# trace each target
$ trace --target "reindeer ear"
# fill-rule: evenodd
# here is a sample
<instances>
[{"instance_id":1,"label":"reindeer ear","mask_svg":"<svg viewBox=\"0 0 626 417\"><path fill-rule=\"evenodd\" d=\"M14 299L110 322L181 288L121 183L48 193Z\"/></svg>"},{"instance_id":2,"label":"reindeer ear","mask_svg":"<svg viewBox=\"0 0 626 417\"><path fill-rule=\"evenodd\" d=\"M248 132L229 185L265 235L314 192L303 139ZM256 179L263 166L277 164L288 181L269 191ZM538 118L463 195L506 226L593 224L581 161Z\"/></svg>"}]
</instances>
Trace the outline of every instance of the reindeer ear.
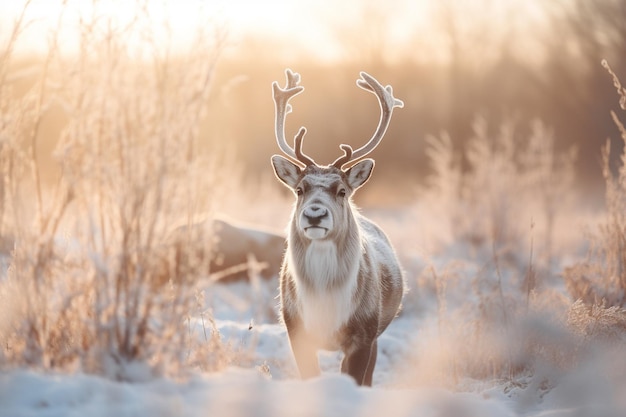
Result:
<instances>
[{"instance_id":1,"label":"reindeer ear","mask_svg":"<svg viewBox=\"0 0 626 417\"><path fill-rule=\"evenodd\" d=\"M373 170L375 164L373 159L368 158L361 161L349 168L346 172L348 183L353 189L356 189L363 185L370 177Z\"/></svg>"},{"instance_id":2,"label":"reindeer ear","mask_svg":"<svg viewBox=\"0 0 626 417\"><path fill-rule=\"evenodd\" d=\"M274 155L271 159L272 164L276 176L279 180L292 189L295 189L299 180L299 177L301 172L301 168L289 160L279 155Z\"/></svg>"}]
</instances>

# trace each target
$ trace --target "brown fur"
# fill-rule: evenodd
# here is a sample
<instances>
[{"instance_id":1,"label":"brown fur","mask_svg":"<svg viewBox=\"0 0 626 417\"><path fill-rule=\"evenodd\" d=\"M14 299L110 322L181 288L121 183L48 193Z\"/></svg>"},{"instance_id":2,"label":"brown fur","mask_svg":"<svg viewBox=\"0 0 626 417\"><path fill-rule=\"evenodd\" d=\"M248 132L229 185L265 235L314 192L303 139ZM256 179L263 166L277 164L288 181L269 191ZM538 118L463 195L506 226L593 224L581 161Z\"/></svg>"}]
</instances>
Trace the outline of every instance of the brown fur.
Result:
<instances>
[{"instance_id":1,"label":"brown fur","mask_svg":"<svg viewBox=\"0 0 626 417\"><path fill-rule=\"evenodd\" d=\"M289 227L288 246L280 277L281 310L291 345L301 376L305 378L319 375L319 368L316 355L319 348L342 349L344 353L341 371L352 376L359 385L371 385L377 354L377 337L385 330L399 309L404 289L404 280L395 252L382 230L358 213L351 200L352 194L369 179L375 163L370 159L361 159L378 146L388 127L394 107L403 107L402 101L394 98L391 86L384 86L367 73L361 71L357 86L377 96L381 110L381 117L375 133L365 145L353 151L350 145L344 144L339 147L345 154L329 166L320 166L301 151L306 128L301 128L295 139L294 148L287 144L285 137L285 119L291 109L287 101L303 91L298 74L286 69L287 83L283 89L275 81L272 86L276 112L275 134L278 146L290 159L276 155L271 158L276 177L292 190L297 198Z\"/></svg>"},{"instance_id":2,"label":"brown fur","mask_svg":"<svg viewBox=\"0 0 626 417\"><path fill-rule=\"evenodd\" d=\"M310 166L301 171L296 167L288 174L290 162L274 161L277 177L293 189L303 188L303 194L298 197L289 226L288 247L280 277L281 313L287 328L293 352L302 377L310 377L320 374L315 353L319 349L341 349L345 354L341 371L352 375L359 384L370 385L376 358L377 338L386 328L398 312L404 290L404 281L398 261L388 239L379 227L358 213L350 198L355 189L369 178L369 171L354 183L349 170L344 172L334 167ZM313 240L306 236L297 219L311 203L325 206L334 219L333 228L324 239ZM337 267L327 269L335 273L330 276L312 275L306 256L321 256L311 261L321 263L329 262ZM332 259L322 259L321 252L310 252L313 245L331 248ZM346 197L337 197L337 186L346 188Z\"/></svg>"}]
</instances>

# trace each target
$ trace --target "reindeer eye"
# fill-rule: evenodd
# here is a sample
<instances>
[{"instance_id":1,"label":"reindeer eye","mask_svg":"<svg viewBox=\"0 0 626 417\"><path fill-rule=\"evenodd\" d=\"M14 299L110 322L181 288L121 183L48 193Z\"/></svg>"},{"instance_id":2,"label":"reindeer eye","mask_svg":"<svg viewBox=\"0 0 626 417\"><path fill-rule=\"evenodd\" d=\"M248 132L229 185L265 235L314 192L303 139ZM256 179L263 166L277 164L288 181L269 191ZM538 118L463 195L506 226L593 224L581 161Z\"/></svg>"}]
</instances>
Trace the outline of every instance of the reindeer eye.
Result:
<instances>
[{"instance_id":1,"label":"reindeer eye","mask_svg":"<svg viewBox=\"0 0 626 417\"><path fill-rule=\"evenodd\" d=\"M344 188L340 188L337 193L337 196L342 198L346 196L346 190Z\"/></svg>"},{"instance_id":2,"label":"reindeer eye","mask_svg":"<svg viewBox=\"0 0 626 417\"><path fill-rule=\"evenodd\" d=\"M296 190L297 197L298 196L302 196L303 194L303 189L301 187L297 187Z\"/></svg>"}]
</instances>

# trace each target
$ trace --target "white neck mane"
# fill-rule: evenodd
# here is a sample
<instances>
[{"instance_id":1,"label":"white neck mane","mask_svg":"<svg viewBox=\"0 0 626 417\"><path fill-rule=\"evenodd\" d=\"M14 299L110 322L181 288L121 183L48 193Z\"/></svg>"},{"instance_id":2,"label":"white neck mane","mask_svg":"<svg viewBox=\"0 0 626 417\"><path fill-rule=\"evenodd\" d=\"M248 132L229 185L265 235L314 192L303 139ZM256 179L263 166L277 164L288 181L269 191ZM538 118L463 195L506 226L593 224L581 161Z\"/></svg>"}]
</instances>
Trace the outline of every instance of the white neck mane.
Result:
<instances>
[{"instance_id":1,"label":"white neck mane","mask_svg":"<svg viewBox=\"0 0 626 417\"><path fill-rule=\"evenodd\" d=\"M336 243L332 241L313 241L306 250L304 266L306 276L310 278L316 287L321 288L326 288L339 276L341 267L339 265Z\"/></svg>"},{"instance_id":2,"label":"white neck mane","mask_svg":"<svg viewBox=\"0 0 626 417\"><path fill-rule=\"evenodd\" d=\"M359 266L359 259L352 257L347 263L345 253L342 260L335 241L314 241L307 247L303 264L303 273L308 285L298 286L300 304L299 306L305 327L308 331L324 340L331 340L332 335L348 320L355 309L352 300L357 284L357 277Z\"/></svg>"},{"instance_id":3,"label":"white neck mane","mask_svg":"<svg viewBox=\"0 0 626 417\"><path fill-rule=\"evenodd\" d=\"M304 271L302 271L312 285L319 290L325 290L330 287L337 286L342 286L356 281L359 265L359 258L352 254L340 253L335 242L331 240L323 241L314 241L306 248L304 263L303 262Z\"/></svg>"}]
</instances>

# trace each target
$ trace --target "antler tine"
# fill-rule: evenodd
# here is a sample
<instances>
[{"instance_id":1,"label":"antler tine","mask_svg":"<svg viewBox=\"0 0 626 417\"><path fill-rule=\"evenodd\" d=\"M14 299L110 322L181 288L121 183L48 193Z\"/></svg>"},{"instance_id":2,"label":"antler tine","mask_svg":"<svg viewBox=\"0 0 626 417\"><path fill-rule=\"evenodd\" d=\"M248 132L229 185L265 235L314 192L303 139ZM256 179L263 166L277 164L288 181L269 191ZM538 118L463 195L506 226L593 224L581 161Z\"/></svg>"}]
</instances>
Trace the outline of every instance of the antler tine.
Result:
<instances>
[{"instance_id":1,"label":"antler tine","mask_svg":"<svg viewBox=\"0 0 626 417\"><path fill-rule=\"evenodd\" d=\"M339 149L343 149L344 155L335 160L332 164L332 166L337 167L335 168L341 169L343 165L344 165L350 161L352 157L353 151L352 147L349 145L345 144L341 144Z\"/></svg>"},{"instance_id":2,"label":"antler tine","mask_svg":"<svg viewBox=\"0 0 626 417\"><path fill-rule=\"evenodd\" d=\"M365 72L360 73L361 78L357 80L357 85L361 88L374 94L377 96L381 110L381 114L378 126L372 138L363 146L352 152L351 157L344 161L347 155L345 145L341 145L341 149L344 150L345 155L337 160L335 164L341 162L340 167L354 160L360 159L374 150L382 140L390 122L393 110L396 107L401 108L405 105L402 101L394 97L392 87L390 86L383 87L375 78Z\"/></svg>"},{"instance_id":3,"label":"antler tine","mask_svg":"<svg viewBox=\"0 0 626 417\"><path fill-rule=\"evenodd\" d=\"M273 97L275 104L275 134L278 145L282 152L293 159L307 166L314 163L312 159L308 157L301 152L301 146L304 135L307 129L301 128L295 140L295 149L289 146L285 138L285 126L286 116L292 111L292 107L288 102L292 97L301 93L305 88L298 85L300 81L300 75L288 69L285 70L287 81L285 88L280 88L277 82L273 82Z\"/></svg>"},{"instance_id":4,"label":"antler tine","mask_svg":"<svg viewBox=\"0 0 626 417\"><path fill-rule=\"evenodd\" d=\"M315 165L314 160L309 157L302 152L302 146L303 138L306 132L306 128L301 127L298 133L295 138L295 147L294 147L297 160L305 164L304 166Z\"/></svg>"}]
</instances>

